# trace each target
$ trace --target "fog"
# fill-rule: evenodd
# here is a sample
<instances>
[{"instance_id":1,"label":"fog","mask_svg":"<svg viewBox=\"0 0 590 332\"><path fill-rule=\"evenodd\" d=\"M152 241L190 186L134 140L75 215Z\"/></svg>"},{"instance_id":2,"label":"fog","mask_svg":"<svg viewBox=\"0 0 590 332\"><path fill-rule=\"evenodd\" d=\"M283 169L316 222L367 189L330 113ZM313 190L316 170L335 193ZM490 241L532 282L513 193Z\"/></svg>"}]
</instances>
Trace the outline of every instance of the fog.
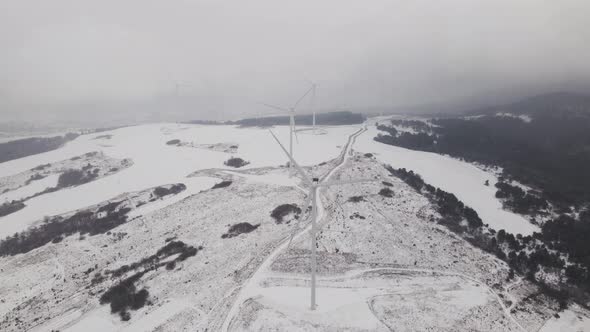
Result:
<instances>
[{"instance_id":1,"label":"fog","mask_svg":"<svg viewBox=\"0 0 590 332\"><path fill-rule=\"evenodd\" d=\"M315 107L323 110L346 109L366 111L459 108L504 101L532 94L564 90L586 92L590 84L590 1L511 0L361 1L336 0L314 1L207 1L169 0L165 1L63 0L41 1L0 0L0 117L3 121L44 120L59 121L111 119L125 121L196 119L228 119L267 111L256 103L260 101L289 106L309 87L309 79L319 84Z\"/></svg>"}]
</instances>

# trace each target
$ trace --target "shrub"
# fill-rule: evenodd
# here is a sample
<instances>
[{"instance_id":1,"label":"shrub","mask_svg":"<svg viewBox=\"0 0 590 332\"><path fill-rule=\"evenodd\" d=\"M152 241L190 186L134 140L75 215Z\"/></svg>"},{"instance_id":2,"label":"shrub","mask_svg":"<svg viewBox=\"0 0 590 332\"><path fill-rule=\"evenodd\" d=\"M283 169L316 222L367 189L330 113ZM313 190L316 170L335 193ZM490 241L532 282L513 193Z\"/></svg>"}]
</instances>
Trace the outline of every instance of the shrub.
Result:
<instances>
[{"instance_id":1,"label":"shrub","mask_svg":"<svg viewBox=\"0 0 590 332\"><path fill-rule=\"evenodd\" d=\"M281 225L284 221L284 217L288 216L290 214L295 214L295 218L298 218L302 211L301 210L297 205L293 204L282 204L275 208L271 213L271 217L274 218L276 223Z\"/></svg>"},{"instance_id":2,"label":"shrub","mask_svg":"<svg viewBox=\"0 0 590 332\"><path fill-rule=\"evenodd\" d=\"M180 144L180 140L178 139L175 139L171 140L165 143L168 145L178 145Z\"/></svg>"},{"instance_id":3,"label":"shrub","mask_svg":"<svg viewBox=\"0 0 590 332\"><path fill-rule=\"evenodd\" d=\"M350 202L356 203L360 202L365 201L365 198L362 196L352 196L347 200Z\"/></svg>"},{"instance_id":4,"label":"shrub","mask_svg":"<svg viewBox=\"0 0 590 332\"><path fill-rule=\"evenodd\" d=\"M153 192L154 196L160 198L168 195L177 194L185 190L186 190L186 186L184 184L180 183L179 184L175 184L169 187L170 188L163 187L159 187L155 188Z\"/></svg>"},{"instance_id":5,"label":"shrub","mask_svg":"<svg viewBox=\"0 0 590 332\"><path fill-rule=\"evenodd\" d=\"M249 164L249 162L242 159L242 158L237 157L233 157L224 162L224 165L231 167L238 168L245 166Z\"/></svg>"},{"instance_id":6,"label":"shrub","mask_svg":"<svg viewBox=\"0 0 590 332\"><path fill-rule=\"evenodd\" d=\"M119 313L122 320L129 320L130 316L127 310L129 309L136 310L143 307L146 303L150 293L145 289L137 290L135 284L146 272L139 272L119 282L106 291L100 298L100 304L110 303L111 311L113 313Z\"/></svg>"},{"instance_id":7,"label":"shrub","mask_svg":"<svg viewBox=\"0 0 590 332\"><path fill-rule=\"evenodd\" d=\"M240 234L249 233L257 229L260 225L260 224L253 225L249 223L245 222L241 223L240 223L232 225L229 229L227 233L224 234L220 237L225 238L231 238L240 235Z\"/></svg>"},{"instance_id":8,"label":"shrub","mask_svg":"<svg viewBox=\"0 0 590 332\"><path fill-rule=\"evenodd\" d=\"M391 189L387 188L383 188L379 191L379 195L390 198L394 196L394 192Z\"/></svg>"},{"instance_id":9,"label":"shrub","mask_svg":"<svg viewBox=\"0 0 590 332\"><path fill-rule=\"evenodd\" d=\"M58 178L58 183L57 188L63 188L75 186L87 183L93 180L97 177L97 173L85 172L81 170L72 169L64 171Z\"/></svg>"},{"instance_id":10,"label":"shrub","mask_svg":"<svg viewBox=\"0 0 590 332\"><path fill-rule=\"evenodd\" d=\"M215 189L227 187L232 184L232 181L221 181L223 182L217 183L210 189Z\"/></svg>"},{"instance_id":11,"label":"shrub","mask_svg":"<svg viewBox=\"0 0 590 332\"><path fill-rule=\"evenodd\" d=\"M13 201L9 203L5 203L1 205L0 206L0 217L2 217L13 213L18 211L22 209L26 206L22 201Z\"/></svg>"}]
</instances>

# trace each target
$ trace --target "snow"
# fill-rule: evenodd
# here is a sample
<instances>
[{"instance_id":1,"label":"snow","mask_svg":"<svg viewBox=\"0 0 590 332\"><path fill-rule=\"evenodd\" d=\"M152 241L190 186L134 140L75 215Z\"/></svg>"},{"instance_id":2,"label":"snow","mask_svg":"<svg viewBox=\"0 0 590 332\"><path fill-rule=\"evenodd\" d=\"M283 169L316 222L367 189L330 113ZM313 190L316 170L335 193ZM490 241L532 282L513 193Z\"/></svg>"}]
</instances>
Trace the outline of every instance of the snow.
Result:
<instances>
[{"instance_id":1,"label":"snow","mask_svg":"<svg viewBox=\"0 0 590 332\"><path fill-rule=\"evenodd\" d=\"M331 326L339 326L367 330L372 330L382 326L378 319L375 317L367 305L366 300L381 293L380 289L364 288L336 288L322 287L318 289L318 302L320 304L315 311L309 310L309 287L269 287L260 289L260 294L262 297L259 302L283 313L290 317L294 317L307 320L320 321L324 324Z\"/></svg>"},{"instance_id":2,"label":"snow","mask_svg":"<svg viewBox=\"0 0 590 332\"><path fill-rule=\"evenodd\" d=\"M59 149L52 151L6 162L0 164L0 176L14 175L42 164L58 162L93 151L101 151L110 157L122 159L129 158L134 162L132 166L117 173L77 187L62 190L34 198L26 202L27 207L0 219L0 238L19 232L46 216L56 215L99 203L126 192L138 191L148 188L171 183L184 183L187 187L186 193L193 194L212 186L211 177L201 181L188 179L187 175L197 170L216 168L232 169L222 164L233 155L223 152L166 145L167 141L175 139L196 144L214 144L222 142L239 142L239 149L235 155L251 162L242 169L282 165L287 162L287 158L273 139L267 129L253 128L240 128L233 126L216 126L173 124L151 124L132 127L127 127L97 134L81 136ZM312 165L337 157L340 152L339 146L345 142L346 137L359 128L346 126L326 128L327 135L299 135L299 143L294 142L294 154L301 165ZM288 126L278 126L272 129L288 149ZM112 136L107 147L94 137L107 134ZM284 181L277 178L268 181ZM147 207L144 213L154 209Z\"/></svg>"},{"instance_id":3,"label":"snow","mask_svg":"<svg viewBox=\"0 0 590 332\"><path fill-rule=\"evenodd\" d=\"M133 210L127 214L128 218L130 219L153 212L180 201L185 198L198 193L203 188L209 188L219 181L217 178L209 177L199 177L195 178L187 178L182 181L188 188L178 194L165 196L164 198L139 207Z\"/></svg>"},{"instance_id":4,"label":"snow","mask_svg":"<svg viewBox=\"0 0 590 332\"><path fill-rule=\"evenodd\" d=\"M566 310L559 313L560 317L558 318L552 318L541 328L539 332L579 332L590 331L590 318L579 314L574 311L570 310Z\"/></svg>"},{"instance_id":5,"label":"snow","mask_svg":"<svg viewBox=\"0 0 590 332\"><path fill-rule=\"evenodd\" d=\"M523 121L527 123L529 123L533 120L532 119L529 115L517 115L510 113L504 113L500 112L495 114L496 117L508 117L521 119Z\"/></svg>"},{"instance_id":6,"label":"snow","mask_svg":"<svg viewBox=\"0 0 590 332\"><path fill-rule=\"evenodd\" d=\"M482 170L471 164L450 157L428 152L416 151L376 142L372 139L380 132L373 126L368 126L368 131L359 137L355 146L358 151L374 153L379 160L396 168L405 168L420 174L427 183L453 194L460 200L475 210L483 221L496 230L504 229L508 232L515 234L529 235L536 231L540 231L538 227L532 224L522 216L503 209L502 204L495 196L496 190L494 186L498 179L494 174ZM486 180L490 180L490 186L483 185Z\"/></svg>"},{"instance_id":7,"label":"snow","mask_svg":"<svg viewBox=\"0 0 590 332\"><path fill-rule=\"evenodd\" d=\"M56 187L59 176L58 174L54 174L38 180L33 181L28 185L5 193L0 195L0 202L5 201L10 202L14 200L20 200L29 197L46 189L52 187Z\"/></svg>"},{"instance_id":8,"label":"snow","mask_svg":"<svg viewBox=\"0 0 590 332\"><path fill-rule=\"evenodd\" d=\"M291 177L287 174L288 170L285 170L285 173L277 174L276 173L261 175L249 174L229 171L225 171L225 173L245 178L248 183L261 183L279 186L283 186L298 187L300 183L299 178L295 177Z\"/></svg>"},{"instance_id":9,"label":"snow","mask_svg":"<svg viewBox=\"0 0 590 332\"><path fill-rule=\"evenodd\" d=\"M125 332L137 332L152 331L170 319L175 315L192 305L189 302L181 299L171 299L171 300L155 310L133 322L121 330Z\"/></svg>"},{"instance_id":10,"label":"snow","mask_svg":"<svg viewBox=\"0 0 590 332\"><path fill-rule=\"evenodd\" d=\"M92 332L113 331L117 331L120 326L120 318L116 315L111 315L109 306L103 306L91 311L83 316L77 323L63 330L65 332Z\"/></svg>"}]
</instances>

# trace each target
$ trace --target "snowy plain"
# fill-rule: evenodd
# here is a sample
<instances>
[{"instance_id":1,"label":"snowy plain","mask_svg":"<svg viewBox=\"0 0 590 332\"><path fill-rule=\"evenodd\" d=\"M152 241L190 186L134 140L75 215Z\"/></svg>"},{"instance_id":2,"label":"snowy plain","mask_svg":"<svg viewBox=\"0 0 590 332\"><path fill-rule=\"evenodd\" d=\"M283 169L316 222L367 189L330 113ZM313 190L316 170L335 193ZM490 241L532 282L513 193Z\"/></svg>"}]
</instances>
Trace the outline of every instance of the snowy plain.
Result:
<instances>
[{"instance_id":1,"label":"snowy plain","mask_svg":"<svg viewBox=\"0 0 590 332\"><path fill-rule=\"evenodd\" d=\"M495 196L496 190L495 185L497 178L493 173L487 172L469 163L453 158L433 153L411 150L377 142L372 139L381 132L373 125L369 125L367 133L357 139L356 150L368 153L374 153L376 158L396 168L405 168L420 174L427 183L453 194L467 205L473 208L484 222L497 231L502 229L514 234L530 235L540 229L522 216L503 209L502 204ZM490 186L484 186L485 180L489 180Z\"/></svg>"},{"instance_id":2,"label":"snowy plain","mask_svg":"<svg viewBox=\"0 0 590 332\"><path fill-rule=\"evenodd\" d=\"M214 220L209 227L218 238L218 228L233 220L241 218L247 213L256 213L243 211L254 200L261 199L259 210L262 216L269 217L266 208L272 209L278 202L269 203L270 197L255 198L260 194L260 187L239 193L243 195L256 195L252 198L234 198L238 204L225 207L223 213L234 213L217 221L214 211L220 207L209 205L190 205L192 196L197 203L196 194L222 180L213 176L188 176L198 170L222 169L225 174L244 179L244 183L289 187L300 186L298 178L289 178L285 169L260 175L243 173L244 170L285 165L286 158L266 129L174 124L152 124L118 129L108 132L82 136L57 150L0 164L0 176L12 175L46 163L61 161L90 151L101 151L112 158L131 158L133 166L120 172L81 186L41 196L28 201L25 209L0 219L0 236L9 235L28 226L47 215L60 214L104 201L124 193L172 183L184 183L188 188L179 194L146 205L130 212L130 219L146 216L151 219L166 220L170 225L160 225L154 220L147 236L154 232L160 239L168 235L176 223L179 230L188 227L183 220ZM394 147L373 141L378 132L370 122L368 130L357 138L353 150L374 153L378 160L397 168L404 167L415 171L424 177L425 181L452 193L477 211L481 218L493 228L526 235L538 229L525 219L501 208L501 204L494 196L495 176L467 163L444 156ZM177 319L187 312L197 311L197 300L187 301L175 294L167 296L156 310L141 312L128 324L123 324L104 306L85 313L72 311L43 326L41 330L51 326L59 327L70 321L79 321L67 331L99 331L110 330L133 331L152 331L173 318ZM299 142L294 145L296 159L303 166L311 166L336 158L350 135L361 126L324 127L323 135L299 134ZM331 289L319 296L335 295L331 306L324 300L324 307L339 311L338 317L360 318L373 317L364 305L367 297L379 295L379 288L369 290L360 287L345 290ZM267 292L265 305L281 307L299 318L306 307L291 307L294 303L281 303L285 299L276 297L291 294L298 304L307 303L308 289L283 287L284 292ZM176 139L198 145L238 142L239 146L235 154L187 146L166 145L166 142ZM194 275L217 266L219 271L228 263L211 253L207 263L187 263L184 269L195 283ZM224 166L223 162L232 156L241 157L251 163L238 170ZM486 295L483 290L474 288L462 293L450 293L452 302L457 299L479 294L481 299ZM232 260L252 269L246 251L249 247L238 247L245 251L235 253ZM213 243L204 245L211 250L226 250L222 240L213 237L202 240ZM272 128L284 144L288 144L288 128L284 126ZM197 224L193 232L185 234L188 239L201 241L203 225ZM370 320L364 325L352 322L350 326L369 328L381 326L377 320ZM199 297L199 305L213 306L207 297ZM226 283L227 270L214 284ZM201 289L194 285L184 285L182 289L194 289L202 294ZM160 287L166 287L155 282L151 286L155 295ZM272 199L276 199L275 189L267 189ZM228 194L221 191L214 194L225 199ZM257 215L248 220L259 223L261 218ZM200 210L201 217L195 219L193 210ZM102 135L112 135L111 139L95 139ZM186 209L181 213L174 211L178 205ZM244 245L245 239L238 238L236 243ZM491 181L489 188L483 185L486 179ZM263 241L262 237L254 242L257 246ZM128 230L135 226L130 224L122 228ZM135 239L127 244L135 245ZM281 234L273 234L277 239ZM356 311L360 316L352 316ZM407 249L415 251L414 246ZM264 291L272 289L255 289Z\"/></svg>"},{"instance_id":3,"label":"snowy plain","mask_svg":"<svg viewBox=\"0 0 590 332\"><path fill-rule=\"evenodd\" d=\"M113 175L76 187L65 189L48 195L44 195L28 200L24 209L0 219L0 238L19 232L47 216L57 215L102 202L125 192L139 191L148 188L171 183L184 183L188 187L183 197L210 188L216 180L209 177L199 179L187 178L189 174L197 170L217 168L232 169L223 164L232 154L204 149L167 145L166 142L176 139L197 144L214 144L222 142L239 142L239 147L236 155L250 162L244 169L284 165L287 159L265 128L240 128L233 126L214 126L171 124L155 124L123 128L101 133L81 136L57 150L18 159L0 164L0 177L17 174L42 164L58 162L92 151L101 151L113 158L130 158L133 162L132 166ZM334 158L340 153L339 147L355 129L350 127L333 127L326 130L327 134L317 136L299 135L299 143L294 146L294 153L301 165L310 165ZM277 127L273 129L285 145L288 141L288 127ZM110 139L95 139L106 135L111 135ZM0 201L5 200L4 196L0 194Z\"/></svg>"}]
</instances>

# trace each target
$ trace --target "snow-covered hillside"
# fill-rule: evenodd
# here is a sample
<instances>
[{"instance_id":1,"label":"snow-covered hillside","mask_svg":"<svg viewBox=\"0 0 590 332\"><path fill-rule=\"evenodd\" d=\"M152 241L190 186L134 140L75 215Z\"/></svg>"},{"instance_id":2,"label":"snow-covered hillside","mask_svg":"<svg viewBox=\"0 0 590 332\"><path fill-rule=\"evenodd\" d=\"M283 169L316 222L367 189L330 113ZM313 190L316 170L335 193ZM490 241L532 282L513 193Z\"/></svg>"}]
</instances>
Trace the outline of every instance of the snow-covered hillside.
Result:
<instances>
[{"instance_id":1,"label":"snow-covered hillside","mask_svg":"<svg viewBox=\"0 0 590 332\"><path fill-rule=\"evenodd\" d=\"M374 153L378 159L396 168L405 168L421 175L427 183L454 194L463 202L477 211L482 220L496 230L502 229L514 234L529 235L540 229L522 216L503 209L502 204L495 196L496 190L494 185L497 181L496 175L485 171L469 163L453 158L433 153L412 150L380 143L372 140L379 132L374 126L370 125L366 134L357 139L356 149L363 152ZM489 187L483 184L489 180Z\"/></svg>"},{"instance_id":2,"label":"snow-covered hillside","mask_svg":"<svg viewBox=\"0 0 590 332\"><path fill-rule=\"evenodd\" d=\"M452 193L474 209L490 227L528 235L537 228L516 214L502 210L492 188L484 186L484 180L497 181L493 174L453 158L398 148L373 141L377 129L370 123L365 126L324 127L318 132L301 131L294 146L296 160L314 177L333 179L370 178L376 181L321 190L319 220L322 230L318 237L319 272L318 311L309 311L309 214L304 210L288 222L280 222L271 216L275 208L288 203L300 208L308 192L298 176L290 177L285 164L287 159L266 129L177 124L151 124L80 136L60 149L0 164L0 178L10 178L44 164L55 164L96 150L111 159L132 161L126 168L84 184L47 193L26 201L24 209L0 218L0 230L22 231L33 225L49 227L42 222L46 215L56 225L80 214L82 218L73 221L89 224L88 215L98 216L97 223L119 217L108 231L86 231L48 239L45 244L0 257L0 329L8 331L147 331L340 330L385 331L389 330L500 331L536 330L563 323L552 319L557 304L540 296L538 287L519 277L509 279L508 264L475 247L437 222L438 212L429 200L384 169L384 164L411 169L422 175L427 182ZM120 311L103 299L104 293L123 285L126 291L149 292L146 303ZM55 175L5 193L0 199L16 198L55 185ZM231 157L241 158L250 163L238 169L223 165ZM288 143L288 127L272 128L284 144ZM175 251L165 256L170 248L193 249L189 256ZM173 192L170 185L183 183L187 187ZM294 242L288 247L290 235L297 229ZM581 308L575 314L588 315ZM296 229L297 218L303 223Z\"/></svg>"},{"instance_id":3,"label":"snow-covered hillside","mask_svg":"<svg viewBox=\"0 0 590 332\"><path fill-rule=\"evenodd\" d=\"M133 161L133 166L118 173L78 187L61 190L50 195L43 195L27 201L26 208L0 219L0 238L22 230L47 216L60 214L104 201L122 193L135 191L170 183L184 183L188 186L185 195L190 195L211 187L214 182L213 178L186 178L189 174L197 170L216 168L232 168L224 166L223 162L230 158L231 154L212 150L169 145L165 143L175 139L196 144L214 144L222 142L239 142L236 155L250 162L244 169L281 165L286 163L286 159L266 129L257 128L243 129L232 126L209 126L170 124L156 124L122 128L97 134L82 136L60 149L0 164L0 176L7 176L17 174L44 164L60 162L89 152L100 151L109 157L122 159L127 158ZM339 147L355 129L351 127L334 127L326 130L326 135L313 136L299 133L299 143L295 145L294 154L302 165L312 165L334 158L340 153ZM277 134L284 142L288 142L288 127L276 127ZM6 199L10 200L14 198L14 194L6 193L6 197L0 193L0 201Z\"/></svg>"}]
</instances>

